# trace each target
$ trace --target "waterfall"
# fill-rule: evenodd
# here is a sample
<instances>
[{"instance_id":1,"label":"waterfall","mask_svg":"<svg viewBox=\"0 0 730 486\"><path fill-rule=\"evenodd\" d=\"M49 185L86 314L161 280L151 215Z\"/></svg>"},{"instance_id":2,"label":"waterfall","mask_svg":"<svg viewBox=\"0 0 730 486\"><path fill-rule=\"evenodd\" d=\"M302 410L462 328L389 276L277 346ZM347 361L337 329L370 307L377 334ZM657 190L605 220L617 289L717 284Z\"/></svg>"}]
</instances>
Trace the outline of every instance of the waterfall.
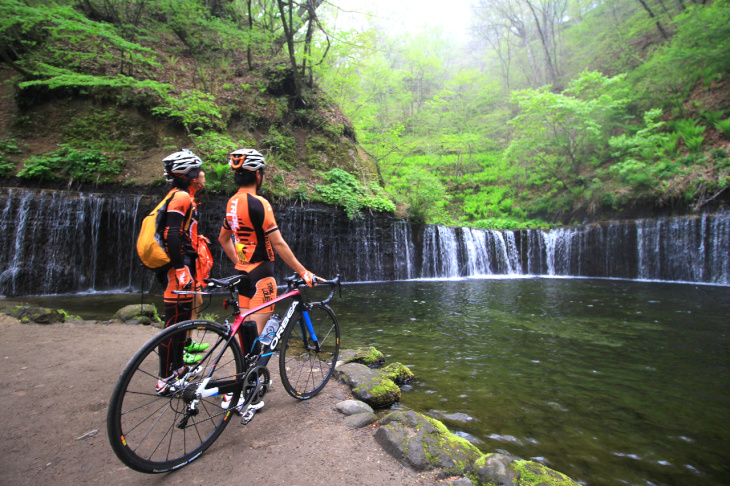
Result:
<instances>
[{"instance_id":1,"label":"waterfall","mask_svg":"<svg viewBox=\"0 0 730 486\"><path fill-rule=\"evenodd\" d=\"M467 275L472 276L486 275L491 273L489 269L489 260L487 252L486 239L485 231L471 228L463 228L463 238L466 250L467 260Z\"/></svg>"},{"instance_id":2,"label":"waterfall","mask_svg":"<svg viewBox=\"0 0 730 486\"><path fill-rule=\"evenodd\" d=\"M603 223L543 230L502 230L446 227L442 225L417 226L390 216L364 214L351 221L341 209L314 204L305 207L273 205L277 223L286 241L303 265L325 278L340 273L346 282L424 278L448 278L491 275L529 275L599 277L691 282L730 285L730 211L701 215ZM155 280L153 273L143 270L136 256L135 243L142 217L152 209L162 194L151 196L8 188L0 190L0 230L4 236L0 250L0 297L92 291L113 291L149 288ZM227 275L234 269L216 242L226 202L225 197L203 197L200 231L211 239L214 259L213 275ZM292 272L279 258L276 264L277 281Z\"/></svg>"},{"instance_id":3,"label":"waterfall","mask_svg":"<svg viewBox=\"0 0 730 486\"><path fill-rule=\"evenodd\" d=\"M517 246L515 240L515 233L510 231L505 233L505 250L507 254L508 274L516 274L520 273L519 255L517 251Z\"/></svg>"},{"instance_id":4,"label":"waterfall","mask_svg":"<svg viewBox=\"0 0 730 486\"><path fill-rule=\"evenodd\" d=\"M1 265L0 268L7 267L0 275L0 288L9 288L14 294L16 291L16 278L20 270L21 264L24 260L24 248L23 241L25 237L27 222L29 205L32 198L32 194L28 192L21 195L15 216L13 216L14 191L10 190L0 221L0 230L2 235L13 235L13 245L2 245L7 251L2 251L2 261L8 265Z\"/></svg>"},{"instance_id":5,"label":"waterfall","mask_svg":"<svg viewBox=\"0 0 730 486\"><path fill-rule=\"evenodd\" d=\"M458 246L455 228L438 225L429 225L424 232L422 269L421 278L449 278L461 276L460 271L460 266L458 258Z\"/></svg>"},{"instance_id":6,"label":"waterfall","mask_svg":"<svg viewBox=\"0 0 730 486\"><path fill-rule=\"evenodd\" d=\"M394 255L399 256L394 259L394 277L398 280L414 279L413 260L414 250L410 227L405 221L398 221L393 226L393 249Z\"/></svg>"},{"instance_id":7,"label":"waterfall","mask_svg":"<svg viewBox=\"0 0 730 486\"><path fill-rule=\"evenodd\" d=\"M121 198L65 191L6 189L0 196L0 204L3 208L0 218L0 229L3 235L11 235L3 243L0 253L0 295L25 295L122 289L133 286L132 273L136 266L130 258L136 237L139 196Z\"/></svg>"}]
</instances>

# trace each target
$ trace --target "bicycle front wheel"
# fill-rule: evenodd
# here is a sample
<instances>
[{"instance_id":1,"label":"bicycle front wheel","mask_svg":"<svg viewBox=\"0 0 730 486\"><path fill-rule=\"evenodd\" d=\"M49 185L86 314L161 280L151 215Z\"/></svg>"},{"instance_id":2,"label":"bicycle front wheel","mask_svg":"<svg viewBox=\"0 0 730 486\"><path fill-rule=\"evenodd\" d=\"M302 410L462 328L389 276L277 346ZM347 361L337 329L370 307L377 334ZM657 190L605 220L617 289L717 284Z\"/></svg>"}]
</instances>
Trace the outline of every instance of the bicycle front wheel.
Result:
<instances>
[{"instance_id":1,"label":"bicycle front wheel","mask_svg":"<svg viewBox=\"0 0 730 486\"><path fill-rule=\"evenodd\" d=\"M189 463L201 455L220 435L228 423L234 409L223 409L220 395L200 399L195 395L202 381L213 368L212 379L234 381L233 396L238 398L243 385L242 379L245 369L244 359L239 346L234 338L229 344L225 327L203 319L183 322L166 329L151 340L134 356L120 376L113 392L108 411L107 422L108 435L112 448L121 461L130 468L145 473L163 473Z\"/></svg>"},{"instance_id":2,"label":"bicycle front wheel","mask_svg":"<svg viewBox=\"0 0 730 486\"><path fill-rule=\"evenodd\" d=\"M283 335L279 358L280 372L282 383L287 392L295 398L303 400L308 399L316 395L323 389L333 372L339 354L340 338L340 331L338 322L334 313L327 305L319 304L313 304L308 312L311 321L312 329L307 325L304 313L299 315L296 321L289 324Z\"/></svg>"}]
</instances>

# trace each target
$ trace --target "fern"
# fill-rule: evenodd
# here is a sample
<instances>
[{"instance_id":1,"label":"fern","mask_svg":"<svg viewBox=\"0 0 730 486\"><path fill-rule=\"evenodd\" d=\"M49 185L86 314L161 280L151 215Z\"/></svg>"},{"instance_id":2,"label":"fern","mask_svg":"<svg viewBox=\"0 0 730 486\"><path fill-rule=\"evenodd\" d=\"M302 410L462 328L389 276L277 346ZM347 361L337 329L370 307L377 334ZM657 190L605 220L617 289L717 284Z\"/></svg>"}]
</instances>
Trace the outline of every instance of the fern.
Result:
<instances>
[{"instance_id":1,"label":"fern","mask_svg":"<svg viewBox=\"0 0 730 486\"><path fill-rule=\"evenodd\" d=\"M727 118L729 119L719 121L714 124L716 125L714 125L717 130L721 131L726 138L730 139L730 118Z\"/></svg>"}]
</instances>

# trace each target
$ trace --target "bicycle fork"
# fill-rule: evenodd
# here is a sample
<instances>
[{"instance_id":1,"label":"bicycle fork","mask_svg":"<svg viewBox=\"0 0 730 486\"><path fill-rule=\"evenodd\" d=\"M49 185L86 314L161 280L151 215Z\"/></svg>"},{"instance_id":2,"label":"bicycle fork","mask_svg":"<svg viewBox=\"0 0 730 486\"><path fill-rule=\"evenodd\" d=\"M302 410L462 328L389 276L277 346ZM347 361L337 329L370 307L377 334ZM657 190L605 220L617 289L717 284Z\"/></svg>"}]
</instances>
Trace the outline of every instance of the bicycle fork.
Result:
<instances>
[{"instance_id":1,"label":"bicycle fork","mask_svg":"<svg viewBox=\"0 0 730 486\"><path fill-rule=\"evenodd\" d=\"M321 350L319 341L315 333L308 309L304 308L301 313L301 317L299 321L300 328L302 336L303 344L306 350L310 350L311 349L309 345L307 337L307 332L311 336L316 352L320 352Z\"/></svg>"}]
</instances>

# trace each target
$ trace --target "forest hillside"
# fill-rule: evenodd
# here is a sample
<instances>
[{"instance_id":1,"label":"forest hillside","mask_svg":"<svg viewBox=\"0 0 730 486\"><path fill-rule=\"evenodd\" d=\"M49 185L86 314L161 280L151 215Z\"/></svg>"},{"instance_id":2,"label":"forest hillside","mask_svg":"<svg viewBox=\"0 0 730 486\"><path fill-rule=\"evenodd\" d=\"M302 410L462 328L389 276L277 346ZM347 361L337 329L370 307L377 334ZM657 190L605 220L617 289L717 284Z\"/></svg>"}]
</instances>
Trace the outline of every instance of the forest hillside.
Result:
<instances>
[{"instance_id":1,"label":"forest hillside","mask_svg":"<svg viewBox=\"0 0 730 486\"><path fill-rule=\"evenodd\" d=\"M164 184L161 159L182 147L193 149L204 161L209 191L227 193L234 189L226 154L240 147L254 147L264 153L268 164L266 190L269 197L305 202L313 199L339 205L343 187L354 200L350 205L354 213L361 209L395 211L395 206L380 187L376 164L357 143L351 123L312 79L311 66L295 50L296 58L289 58L282 18L295 19L287 29L292 35L317 23L316 15L308 16L291 3L279 9L276 3L147 0L131 1L38 1L4 0L0 3L0 173L6 185L41 185L74 189L91 186L113 188Z\"/></svg>"},{"instance_id":2,"label":"forest hillside","mask_svg":"<svg viewBox=\"0 0 730 486\"><path fill-rule=\"evenodd\" d=\"M362 210L394 212L416 222L507 228L545 226L557 223L629 216L640 211L699 211L728 204L730 193L730 1L673 0L480 0L473 3L468 36L427 27L414 34L390 28L380 15L353 14L334 1L233 0L1 0L0 7L0 176L9 184L39 184L74 187L91 184L138 185L162 184L161 158L180 147L189 147L204 158L212 192L231 190L225 154L232 149L251 145L264 152L270 165L268 196L298 201L320 201L343 206L352 218Z\"/></svg>"}]
</instances>

